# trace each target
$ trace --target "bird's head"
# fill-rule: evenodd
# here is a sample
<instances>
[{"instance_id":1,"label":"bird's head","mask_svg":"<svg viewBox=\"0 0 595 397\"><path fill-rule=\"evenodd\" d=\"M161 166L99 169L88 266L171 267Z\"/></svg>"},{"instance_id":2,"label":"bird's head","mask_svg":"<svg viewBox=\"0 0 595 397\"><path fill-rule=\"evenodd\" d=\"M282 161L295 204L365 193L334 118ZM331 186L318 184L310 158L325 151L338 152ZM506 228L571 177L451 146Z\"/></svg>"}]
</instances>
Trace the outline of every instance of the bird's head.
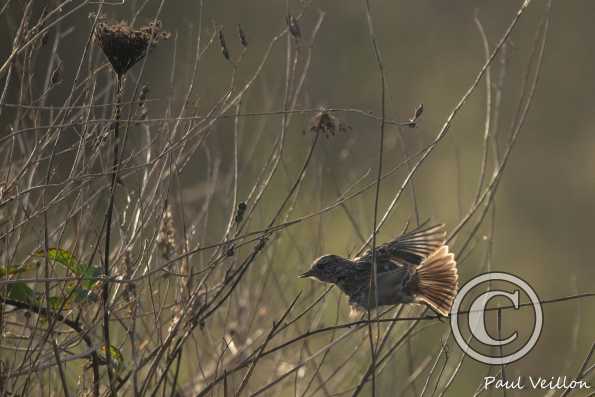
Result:
<instances>
[{"instance_id":1,"label":"bird's head","mask_svg":"<svg viewBox=\"0 0 595 397\"><path fill-rule=\"evenodd\" d=\"M305 277L313 278L322 282L331 283L336 283L344 273L346 269L345 267L347 260L339 256L333 255L325 255L315 260L308 271L298 276L301 278L307 278Z\"/></svg>"}]
</instances>

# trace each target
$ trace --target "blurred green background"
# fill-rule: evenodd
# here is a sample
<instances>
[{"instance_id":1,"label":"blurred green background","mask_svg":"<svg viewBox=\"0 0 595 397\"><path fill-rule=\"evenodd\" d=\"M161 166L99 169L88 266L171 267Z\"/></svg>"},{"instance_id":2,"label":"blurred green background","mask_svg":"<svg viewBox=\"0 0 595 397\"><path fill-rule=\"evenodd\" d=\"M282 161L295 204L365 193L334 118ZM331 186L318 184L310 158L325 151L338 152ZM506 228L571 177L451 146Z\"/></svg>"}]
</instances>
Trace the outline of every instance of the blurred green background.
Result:
<instances>
[{"instance_id":1,"label":"blurred green background","mask_svg":"<svg viewBox=\"0 0 595 397\"><path fill-rule=\"evenodd\" d=\"M495 197L495 235L484 225L469 256L459 263L462 283L482 271L489 239L493 240L492 270L511 272L529 282L543 299L594 291L595 265L591 253L595 215L595 77L595 52L593 46L595 3L591 1L554 1L542 70L533 104ZM492 49L520 6L520 1L372 1L372 13L386 73L388 119L406 121L421 102L425 110L416 129L386 126L384 168L389 169L404 160L404 151L413 154L430 143L485 61L484 52L474 17L480 18ZM355 108L380 114L379 76L369 37L364 1L326 1L307 4L299 23L304 37L299 45L298 77L312 45L310 66L297 108ZM277 282L265 277L263 307L278 316L285 306L277 298L280 284L290 300L302 288L306 298L314 298L324 287L295 278L316 257L330 252L348 256L362 244L358 235L368 236L373 227L373 189L337 209L293 227L252 268L243 284L260 283L266 267L271 266ZM475 199L481 163L485 114L485 85L483 79L444 139L414 178L420 217L454 227ZM379 135L378 122L358 114L338 112L334 115L353 128L319 143L290 220L326 206L369 169L368 182L372 181L377 170ZM507 377L518 375L574 376L595 338L595 299L548 304L544 307L545 327L538 343L529 356L507 367ZM174 37L150 54L143 80L151 85L151 97L162 100L149 106L158 118L167 99L181 104L192 72L200 13L198 0L166 1L159 17ZM235 31L238 23L246 33L250 45L237 69L240 82L252 76L273 36L284 30L287 10L296 16L305 4L264 0L248 2L222 0L205 2L202 16L205 41L221 25L234 60L241 50ZM506 45L507 62L497 132L501 144L507 141L538 26L544 14L545 1L533 1ZM282 163L249 229L257 230L267 223L296 176L311 143L310 114L293 114ZM202 206L210 159L220 156L222 176L231 174L233 121L223 119L215 124L207 140L209 155L199 150L182 174L187 216L191 218ZM279 133L281 115L241 118L240 148L254 146L254 156L240 154L240 198L247 196ZM260 77L242 101L241 113L282 111L287 40L284 36L276 43ZM193 99L203 113L227 92L233 67L221 54L216 42L203 57ZM91 25L87 14L97 8L91 5L67 18L63 24L74 26L59 52L64 62L66 81L74 74ZM229 209L227 184L212 186L221 200L213 204L206 234L198 238L205 243L218 241ZM413 363L419 364L429 354L435 354L448 324L436 324L412 338ZM392 395L409 375L403 349L398 351L379 379L380 395ZM471 395L488 370L487 366L467 360L449 395ZM394 237L415 215L409 190L379 234L381 242ZM404 170L382 181L380 201L381 214L390 202L406 174ZM107 17L129 21L143 1L129 1L123 6L105 6ZM340 317L347 320L346 299L334 290L324 307L323 320L334 322L336 300L341 298ZM0 59L7 58L13 26L3 22L0 26ZM504 334L512 333L518 324L528 321L528 315L505 313ZM137 20L144 23L155 16L161 2L150 0ZM324 16L317 36L311 41L311 32L323 12ZM497 58L491 70L494 81L503 67ZM467 226L454 244L455 252L471 229ZM359 368L366 368L368 357L362 353ZM451 343L451 354L456 357L460 351ZM543 391L526 392L521 395L544 395ZM332 368L335 363L331 359L324 364ZM60 92L54 98L59 105Z\"/></svg>"}]
</instances>

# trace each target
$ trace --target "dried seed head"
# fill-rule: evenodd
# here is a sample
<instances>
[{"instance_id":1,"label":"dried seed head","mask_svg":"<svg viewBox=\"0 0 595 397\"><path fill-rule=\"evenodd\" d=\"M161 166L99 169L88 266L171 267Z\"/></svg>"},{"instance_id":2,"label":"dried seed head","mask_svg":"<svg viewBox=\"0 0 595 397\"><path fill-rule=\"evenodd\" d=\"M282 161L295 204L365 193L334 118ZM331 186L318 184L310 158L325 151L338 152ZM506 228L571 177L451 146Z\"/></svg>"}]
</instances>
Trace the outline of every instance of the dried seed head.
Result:
<instances>
[{"instance_id":1,"label":"dried seed head","mask_svg":"<svg viewBox=\"0 0 595 397\"><path fill-rule=\"evenodd\" d=\"M50 79L51 84L54 85L61 83L63 79L63 75L64 69L62 61L59 58L51 74Z\"/></svg>"},{"instance_id":2,"label":"dried seed head","mask_svg":"<svg viewBox=\"0 0 595 397\"><path fill-rule=\"evenodd\" d=\"M124 252L124 266L125 264L124 273L125 271L124 278L129 281L133 276L133 262L131 256L131 248L127 248ZM132 283L126 283L123 291L125 300L129 303L131 303L135 300L136 292L136 288L135 284L131 282ZM133 313L134 306L130 304L129 309L130 313Z\"/></svg>"},{"instance_id":3,"label":"dried seed head","mask_svg":"<svg viewBox=\"0 0 595 397\"><path fill-rule=\"evenodd\" d=\"M238 24L238 33L240 40L241 45L245 48L249 47L248 46L248 42L245 34L240 24Z\"/></svg>"},{"instance_id":4,"label":"dried seed head","mask_svg":"<svg viewBox=\"0 0 595 397\"><path fill-rule=\"evenodd\" d=\"M143 85L140 92L139 97L139 108L137 112L137 119L142 120L146 120L147 118L148 112L148 108L146 103L147 97L150 91L150 89L148 85ZM140 121L135 124L140 124Z\"/></svg>"},{"instance_id":5,"label":"dried seed head","mask_svg":"<svg viewBox=\"0 0 595 397\"><path fill-rule=\"evenodd\" d=\"M327 137L334 136L338 132L346 132L352 128L344 123L334 116L328 111L323 109L314 115L311 120L311 124L310 131L317 133L321 133Z\"/></svg>"},{"instance_id":6,"label":"dried seed head","mask_svg":"<svg viewBox=\"0 0 595 397\"><path fill-rule=\"evenodd\" d=\"M140 121L135 122L135 125L141 125L143 120L144 121L147 120L148 116L148 107L143 102L140 107L138 113L137 111L137 116L136 118Z\"/></svg>"},{"instance_id":7,"label":"dried seed head","mask_svg":"<svg viewBox=\"0 0 595 397\"><path fill-rule=\"evenodd\" d=\"M175 230L173 214L170 206L167 205L162 217L161 222L160 229L156 239L157 246L161 254L164 259L170 259L175 254L176 250Z\"/></svg>"},{"instance_id":8,"label":"dried seed head","mask_svg":"<svg viewBox=\"0 0 595 397\"><path fill-rule=\"evenodd\" d=\"M223 29L220 29L219 32L219 39L221 50L223 55L228 61L230 60L230 56L226 43L223 31Z\"/></svg>"},{"instance_id":9,"label":"dried seed head","mask_svg":"<svg viewBox=\"0 0 595 397\"><path fill-rule=\"evenodd\" d=\"M422 114L424 109L423 106L423 104L420 104L416 109L414 117L415 119L419 118Z\"/></svg>"},{"instance_id":10,"label":"dried seed head","mask_svg":"<svg viewBox=\"0 0 595 397\"><path fill-rule=\"evenodd\" d=\"M42 47L46 46L49 40L49 36L47 32L45 33L44 33L41 39L40 44L41 42L40 47Z\"/></svg>"},{"instance_id":11,"label":"dried seed head","mask_svg":"<svg viewBox=\"0 0 595 397\"><path fill-rule=\"evenodd\" d=\"M236 223L241 223L243 220L244 215L247 208L247 204L244 202L240 202L238 205L237 211L236 212L235 219Z\"/></svg>"},{"instance_id":12,"label":"dried seed head","mask_svg":"<svg viewBox=\"0 0 595 397\"><path fill-rule=\"evenodd\" d=\"M410 118L408 126L412 128L416 127L417 121L419 117L423 114L424 109L423 104L420 104L416 109L413 116Z\"/></svg>"},{"instance_id":13,"label":"dried seed head","mask_svg":"<svg viewBox=\"0 0 595 397\"><path fill-rule=\"evenodd\" d=\"M301 39L301 30L297 21L294 16L290 15L289 14L286 18L287 26L288 24L289 31L292 36L297 39Z\"/></svg>"},{"instance_id":14,"label":"dried seed head","mask_svg":"<svg viewBox=\"0 0 595 397\"><path fill-rule=\"evenodd\" d=\"M146 84L142 86L139 97L139 101L141 104L141 106L145 102L150 91L150 87Z\"/></svg>"},{"instance_id":15,"label":"dried seed head","mask_svg":"<svg viewBox=\"0 0 595 397\"><path fill-rule=\"evenodd\" d=\"M161 30L161 24L159 21L150 24L139 29L132 29L126 22L122 22L115 24L110 24L102 21L97 24L94 34L98 44L102 49L107 58L111 64L115 72L120 76L124 75L129 69L146 55L148 50L156 46L159 40L170 38L171 34Z\"/></svg>"}]
</instances>

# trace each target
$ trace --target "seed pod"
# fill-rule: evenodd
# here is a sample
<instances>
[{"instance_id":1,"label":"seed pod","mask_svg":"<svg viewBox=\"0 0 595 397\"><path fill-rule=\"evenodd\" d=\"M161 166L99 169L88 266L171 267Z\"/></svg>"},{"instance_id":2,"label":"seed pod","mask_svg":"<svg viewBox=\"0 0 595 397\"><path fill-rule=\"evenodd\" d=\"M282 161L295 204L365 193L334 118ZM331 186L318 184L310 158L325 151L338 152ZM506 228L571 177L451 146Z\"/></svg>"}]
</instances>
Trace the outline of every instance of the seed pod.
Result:
<instances>
[{"instance_id":1,"label":"seed pod","mask_svg":"<svg viewBox=\"0 0 595 397\"><path fill-rule=\"evenodd\" d=\"M245 34L240 24L238 24L238 32L240 40L241 45L245 48L249 47L248 46L248 42Z\"/></svg>"},{"instance_id":2,"label":"seed pod","mask_svg":"<svg viewBox=\"0 0 595 397\"><path fill-rule=\"evenodd\" d=\"M223 29L220 29L219 32L219 40L221 48L222 53L225 58L229 61L230 60L230 56L226 43L224 36Z\"/></svg>"},{"instance_id":3,"label":"seed pod","mask_svg":"<svg viewBox=\"0 0 595 397\"><path fill-rule=\"evenodd\" d=\"M419 104L415 111L414 118L415 119L419 118L422 114L424 109L423 104Z\"/></svg>"},{"instance_id":4,"label":"seed pod","mask_svg":"<svg viewBox=\"0 0 595 397\"><path fill-rule=\"evenodd\" d=\"M63 64L59 59L57 63L57 64L51 74L50 79L51 84L54 85L61 83L63 79L63 73L64 69Z\"/></svg>"},{"instance_id":5,"label":"seed pod","mask_svg":"<svg viewBox=\"0 0 595 397\"><path fill-rule=\"evenodd\" d=\"M141 91L139 97L140 106L142 106L146 100L148 95L150 91L150 87L146 84L142 86Z\"/></svg>"},{"instance_id":6,"label":"seed pod","mask_svg":"<svg viewBox=\"0 0 595 397\"><path fill-rule=\"evenodd\" d=\"M242 222L245 212L247 208L247 204L244 202L240 202L238 205L237 212L236 210L235 222L239 224L240 223Z\"/></svg>"},{"instance_id":7,"label":"seed pod","mask_svg":"<svg viewBox=\"0 0 595 397\"><path fill-rule=\"evenodd\" d=\"M293 37L297 39L301 39L301 31L298 23L296 19L292 15L288 15L286 18L287 23L289 30L289 31Z\"/></svg>"},{"instance_id":8,"label":"seed pod","mask_svg":"<svg viewBox=\"0 0 595 397\"><path fill-rule=\"evenodd\" d=\"M413 117L410 118L408 125L411 129L412 128L416 127L417 121L419 117L423 114L424 109L423 104L419 104L414 113Z\"/></svg>"}]
</instances>

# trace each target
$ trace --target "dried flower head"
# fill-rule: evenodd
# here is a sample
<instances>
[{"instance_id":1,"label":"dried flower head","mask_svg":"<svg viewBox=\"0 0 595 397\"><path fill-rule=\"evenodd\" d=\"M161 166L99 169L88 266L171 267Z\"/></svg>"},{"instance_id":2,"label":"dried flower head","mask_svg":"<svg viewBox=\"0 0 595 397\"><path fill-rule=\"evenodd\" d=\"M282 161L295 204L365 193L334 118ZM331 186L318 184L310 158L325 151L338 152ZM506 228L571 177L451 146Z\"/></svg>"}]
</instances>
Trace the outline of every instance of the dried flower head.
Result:
<instances>
[{"instance_id":1,"label":"dried flower head","mask_svg":"<svg viewBox=\"0 0 595 397\"><path fill-rule=\"evenodd\" d=\"M241 223L243 220L245 212L247 209L247 204L243 201L239 203L236 211L235 220L236 223Z\"/></svg>"},{"instance_id":2,"label":"dried flower head","mask_svg":"<svg viewBox=\"0 0 595 397\"><path fill-rule=\"evenodd\" d=\"M135 283L125 283L123 294L124 298L129 304L128 309L129 313L133 313L134 309L134 303L136 295L136 287ZM133 268L134 264L131 255L131 248L127 248L124 252L124 278L129 281L133 276Z\"/></svg>"},{"instance_id":3,"label":"dried flower head","mask_svg":"<svg viewBox=\"0 0 595 397\"><path fill-rule=\"evenodd\" d=\"M352 128L340 120L333 115L328 111L326 109L322 109L312 117L311 122L310 131L323 134L328 138L330 136L334 136L338 132L346 132Z\"/></svg>"},{"instance_id":4,"label":"dried flower head","mask_svg":"<svg viewBox=\"0 0 595 397\"><path fill-rule=\"evenodd\" d=\"M230 59L230 55L225 39L223 29L221 28L218 33L219 41L222 53L225 58L229 61Z\"/></svg>"},{"instance_id":5,"label":"dried flower head","mask_svg":"<svg viewBox=\"0 0 595 397\"><path fill-rule=\"evenodd\" d=\"M414 114L413 115L409 120L408 126L411 128L415 128L417 124L417 120L420 118L423 113L424 109L423 104L420 104L415 110Z\"/></svg>"},{"instance_id":6,"label":"dried flower head","mask_svg":"<svg viewBox=\"0 0 595 397\"><path fill-rule=\"evenodd\" d=\"M161 254L164 259L170 259L175 254L176 250L175 230L173 214L170 206L168 204L162 216L161 222L160 229L156 239L157 246Z\"/></svg>"},{"instance_id":7,"label":"dried flower head","mask_svg":"<svg viewBox=\"0 0 595 397\"><path fill-rule=\"evenodd\" d=\"M249 47L248 46L248 41L245 33L242 28L240 24L238 24L238 33L240 40L241 45L245 48Z\"/></svg>"},{"instance_id":8,"label":"dried flower head","mask_svg":"<svg viewBox=\"0 0 595 397\"><path fill-rule=\"evenodd\" d=\"M95 37L99 46L100 46L111 64L115 72L120 76L124 75L129 69L146 55L148 50L156 46L159 40L170 38L171 34L161 30L161 23L158 21L137 29L133 29L125 22L112 24L102 21L97 24L95 31Z\"/></svg>"},{"instance_id":9,"label":"dried flower head","mask_svg":"<svg viewBox=\"0 0 595 397\"><path fill-rule=\"evenodd\" d=\"M56 85L61 83L63 79L64 71L64 69L63 62L58 58L56 65L54 67L50 77L50 81L52 85Z\"/></svg>"},{"instance_id":10,"label":"dried flower head","mask_svg":"<svg viewBox=\"0 0 595 397\"><path fill-rule=\"evenodd\" d=\"M140 105L144 104L150 91L150 87L146 84L142 86L141 91L139 95L139 102L142 104Z\"/></svg>"},{"instance_id":11,"label":"dried flower head","mask_svg":"<svg viewBox=\"0 0 595 397\"><path fill-rule=\"evenodd\" d=\"M137 111L137 116L135 117L139 120L146 120L148 116L147 97L150 91L150 89L148 85L143 85L140 92L138 102L139 100L139 107ZM142 123L139 121L135 123L138 125Z\"/></svg>"},{"instance_id":12,"label":"dried flower head","mask_svg":"<svg viewBox=\"0 0 595 397\"><path fill-rule=\"evenodd\" d=\"M297 20L294 16L290 15L286 16L286 21L290 34L297 40L301 39L302 35L301 34L301 30Z\"/></svg>"}]
</instances>

